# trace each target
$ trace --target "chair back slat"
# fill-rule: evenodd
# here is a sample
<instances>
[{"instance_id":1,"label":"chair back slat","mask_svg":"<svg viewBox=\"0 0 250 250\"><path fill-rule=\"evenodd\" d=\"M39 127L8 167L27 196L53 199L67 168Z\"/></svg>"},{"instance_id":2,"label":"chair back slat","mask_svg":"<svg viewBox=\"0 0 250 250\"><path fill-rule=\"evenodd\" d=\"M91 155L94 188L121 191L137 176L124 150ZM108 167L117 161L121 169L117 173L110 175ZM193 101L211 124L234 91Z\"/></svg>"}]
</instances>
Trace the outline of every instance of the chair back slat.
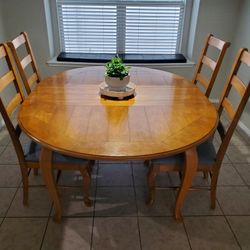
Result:
<instances>
[{"instance_id":1,"label":"chair back slat","mask_svg":"<svg viewBox=\"0 0 250 250\"><path fill-rule=\"evenodd\" d=\"M204 77L204 76L199 73L198 73L196 78L197 80L198 81L207 89L209 85L209 80Z\"/></svg>"},{"instance_id":2,"label":"chair back slat","mask_svg":"<svg viewBox=\"0 0 250 250\"><path fill-rule=\"evenodd\" d=\"M3 46L1 46L0 49L0 59L6 56L6 54L5 50Z\"/></svg>"},{"instance_id":3,"label":"chair back slat","mask_svg":"<svg viewBox=\"0 0 250 250\"><path fill-rule=\"evenodd\" d=\"M36 78L35 82L38 83L41 81L40 75L38 69L36 61L31 47L29 39L26 33L27 32L22 32L21 34L12 41L7 43L11 50L13 54L15 60L23 82L26 90L27 94L30 94L33 83L29 83L29 76L28 78L26 71L25 73L25 68L29 65L31 65L32 70L32 74L36 73ZM26 55L22 58L20 58L17 51L21 46L25 46L26 51L27 55ZM33 79L35 79L34 76Z\"/></svg>"},{"instance_id":4,"label":"chair back slat","mask_svg":"<svg viewBox=\"0 0 250 250\"><path fill-rule=\"evenodd\" d=\"M225 98L223 101L222 105L226 111L231 120L234 118L236 112L235 111L233 106L228 98Z\"/></svg>"},{"instance_id":5,"label":"chair back slat","mask_svg":"<svg viewBox=\"0 0 250 250\"><path fill-rule=\"evenodd\" d=\"M222 50L225 44L225 42L211 35L210 35L208 40L208 44L220 50Z\"/></svg>"},{"instance_id":6,"label":"chair back slat","mask_svg":"<svg viewBox=\"0 0 250 250\"><path fill-rule=\"evenodd\" d=\"M28 66L32 61L32 59L30 55L28 55L24 57L21 61L22 68L25 69L27 65Z\"/></svg>"},{"instance_id":7,"label":"chair back slat","mask_svg":"<svg viewBox=\"0 0 250 250\"><path fill-rule=\"evenodd\" d=\"M24 43L25 45L25 39L24 34L22 34L20 35L13 40L12 43L15 49L16 49L23 45Z\"/></svg>"},{"instance_id":8,"label":"chair back slat","mask_svg":"<svg viewBox=\"0 0 250 250\"><path fill-rule=\"evenodd\" d=\"M216 62L214 61L210 58L206 56L204 56L202 60L202 63L207 65L213 72L216 66Z\"/></svg>"},{"instance_id":9,"label":"chair back slat","mask_svg":"<svg viewBox=\"0 0 250 250\"><path fill-rule=\"evenodd\" d=\"M17 93L11 100L6 107L7 112L9 116L11 116L14 110L22 103L22 99L20 93Z\"/></svg>"},{"instance_id":10,"label":"chair back slat","mask_svg":"<svg viewBox=\"0 0 250 250\"><path fill-rule=\"evenodd\" d=\"M239 71L241 64L244 63L249 67L249 73L250 71L250 53L244 48L239 50L238 54L230 74L226 85L221 98L218 110L219 115L221 116L223 109L227 113L231 120L227 130L225 130L225 135L220 147L217 153L217 161L218 159L221 163L232 136L247 102L249 98L250 94L250 81L245 84L240 80L237 75ZM232 89L236 90L241 98L240 99L237 107L233 107L233 106L229 100L229 96Z\"/></svg>"},{"instance_id":11,"label":"chair back slat","mask_svg":"<svg viewBox=\"0 0 250 250\"><path fill-rule=\"evenodd\" d=\"M247 53L243 53L241 60L241 61L247 65L249 68L250 66L250 55Z\"/></svg>"},{"instance_id":12,"label":"chair back slat","mask_svg":"<svg viewBox=\"0 0 250 250\"><path fill-rule=\"evenodd\" d=\"M246 90L246 87L242 81L235 75L234 75L231 82L232 85L240 95L242 97L244 94Z\"/></svg>"},{"instance_id":13,"label":"chair back slat","mask_svg":"<svg viewBox=\"0 0 250 250\"><path fill-rule=\"evenodd\" d=\"M38 79L38 77L36 73L33 73L28 80L28 83L30 87L31 89L33 85Z\"/></svg>"},{"instance_id":14,"label":"chair back slat","mask_svg":"<svg viewBox=\"0 0 250 250\"><path fill-rule=\"evenodd\" d=\"M9 86L10 83L13 82L14 78L15 79L14 75L12 71L9 71L0 78L0 92L1 92L8 86Z\"/></svg>"},{"instance_id":15,"label":"chair back slat","mask_svg":"<svg viewBox=\"0 0 250 250\"><path fill-rule=\"evenodd\" d=\"M197 83L201 83L205 88L205 96L209 97L213 87L216 78L224 57L227 49L230 45L230 43L219 39L214 37L213 35L209 34L206 39L204 48L203 49L196 67L193 79L192 78L192 83L197 84ZM216 59L217 60L214 60L208 56L208 51L209 47L213 47L220 51L219 52L219 53ZM205 65L212 71L209 78L204 81L204 76L202 76L202 73L203 65Z\"/></svg>"}]
</instances>

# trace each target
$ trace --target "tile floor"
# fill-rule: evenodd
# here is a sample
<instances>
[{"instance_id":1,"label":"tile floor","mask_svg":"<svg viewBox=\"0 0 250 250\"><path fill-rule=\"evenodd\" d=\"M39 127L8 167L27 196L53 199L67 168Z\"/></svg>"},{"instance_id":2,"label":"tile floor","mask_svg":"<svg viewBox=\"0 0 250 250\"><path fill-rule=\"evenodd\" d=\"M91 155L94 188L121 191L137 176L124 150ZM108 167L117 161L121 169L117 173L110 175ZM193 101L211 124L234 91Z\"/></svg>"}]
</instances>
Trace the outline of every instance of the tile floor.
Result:
<instances>
[{"instance_id":1,"label":"tile floor","mask_svg":"<svg viewBox=\"0 0 250 250\"><path fill-rule=\"evenodd\" d=\"M146 169L141 162L97 162L93 171L92 194L93 205L90 209L84 206L82 197L81 178L77 172L63 172L58 182L63 211L63 219L60 225L56 224L52 221L53 207L49 198L41 177L30 174L30 206L25 208L22 204L22 188L18 164L13 147L5 129L1 129L0 134L0 249L18 249L29 250L34 249L51 250L65 249L76 250L81 249L106 250L118 249L131 250L141 249L145 250L176 249L250 249L250 141L238 131L234 136L227 152L221 172L218 186L217 205L215 210L209 209L209 194L208 190L190 191L183 209L184 219L182 223L176 223L172 217L177 190L165 188L178 185L179 181L177 174L163 174L158 177L157 199L154 208L148 208L145 204L146 192ZM201 175L196 175L193 185L204 187L208 186L208 181L204 180ZM21 139L25 143L26 137Z\"/></svg>"}]
</instances>

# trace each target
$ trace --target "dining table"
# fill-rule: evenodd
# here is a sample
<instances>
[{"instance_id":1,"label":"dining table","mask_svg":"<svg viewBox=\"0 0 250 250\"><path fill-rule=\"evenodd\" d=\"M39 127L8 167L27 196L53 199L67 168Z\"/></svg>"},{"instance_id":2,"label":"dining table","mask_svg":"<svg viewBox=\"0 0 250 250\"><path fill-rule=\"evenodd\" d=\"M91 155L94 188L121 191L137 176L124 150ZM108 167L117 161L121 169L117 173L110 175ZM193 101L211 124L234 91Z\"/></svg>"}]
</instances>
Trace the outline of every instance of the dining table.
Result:
<instances>
[{"instance_id":1,"label":"dining table","mask_svg":"<svg viewBox=\"0 0 250 250\"><path fill-rule=\"evenodd\" d=\"M90 66L92 67L76 68L61 72L42 80L21 105L18 115L18 122L22 130L33 140L42 145L40 164L43 177L55 208L54 221L59 223L61 219L61 206L57 188L53 174L52 153L56 151L66 155L92 160L122 161L126 160L131 161L136 160L145 161L174 155L180 153L185 153L185 173L177 194L174 215L176 220L182 220L181 211L186 196L198 166L198 159L196 147L214 134L218 121L218 115L216 109L198 88L188 80L178 75L166 71L141 67L130 67L130 80L136 87L134 95L129 98L121 99L110 98L100 95L100 85L104 83L105 71L105 66Z\"/></svg>"}]
</instances>

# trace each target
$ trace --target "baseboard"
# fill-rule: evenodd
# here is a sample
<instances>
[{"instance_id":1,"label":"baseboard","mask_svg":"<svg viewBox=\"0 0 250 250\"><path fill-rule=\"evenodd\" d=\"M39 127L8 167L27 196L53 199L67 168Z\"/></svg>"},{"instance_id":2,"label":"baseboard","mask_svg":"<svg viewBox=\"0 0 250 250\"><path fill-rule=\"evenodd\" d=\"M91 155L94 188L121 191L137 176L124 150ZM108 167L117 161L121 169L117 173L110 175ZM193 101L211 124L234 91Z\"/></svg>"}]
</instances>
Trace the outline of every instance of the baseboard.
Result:
<instances>
[{"instance_id":1,"label":"baseboard","mask_svg":"<svg viewBox=\"0 0 250 250\"><path fill-rule=\"evenodd\" d=\"M243 122L239 121L238 125L239 127L244 133L246 135L250 138L250 130Z\"/></svg>"}]
</instances>

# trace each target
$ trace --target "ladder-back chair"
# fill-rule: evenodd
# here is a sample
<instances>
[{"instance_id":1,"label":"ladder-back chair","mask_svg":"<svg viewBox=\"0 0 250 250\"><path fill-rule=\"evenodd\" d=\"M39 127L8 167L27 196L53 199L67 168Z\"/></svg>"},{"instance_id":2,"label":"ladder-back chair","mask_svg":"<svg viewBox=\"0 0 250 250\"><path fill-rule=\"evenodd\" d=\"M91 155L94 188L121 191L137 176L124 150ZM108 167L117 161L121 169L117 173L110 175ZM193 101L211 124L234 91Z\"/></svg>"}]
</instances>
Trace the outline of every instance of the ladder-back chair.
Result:
<instances>
[{"instance_id":1,"label":"ladder-back chair","mask_svg":"<svg viewBox=\"0 0 250 250\"><path fill-rule=\"evenodd\" d=\"M211 200L211 208L215 208L216 200L216 191L218 178L223 159L231 138L250 95L250 83L248 79L246 85L240 78L240 76L243 72L239 70L244 64L250 77L250 53L245 49L240 49L236 58L219 103L218 112L220 119L217 129L221 139L221 143L216 153L216 151L212 142L213 138L212 138L201 144L197 147L198 161L198 171L201 171L210 174L211 180L210 190ZM175 156L152 160L150 163L150 168L148 174L148 185L149 191L148 204L153 205L155 198L155 193L156 175L160 172L172 172L170 171L184 172L184 176L185 174L184 166L185 162L185 158L184 154L179 154ZM226 114L230 121L225 128L222 121L222 112ZM238 94L238 98L237 103L230 101L233 90Z\"/></svg>"},{"instance_id":2,"label":"ladder-back chair","mask_svg":"<svg viewBox=\"0 0 250 250\"><path fill-rule=\"evenodd\" d=\"M19 139L22 132L19 125L15 126L12 121L13 114L24 101L24 94L22 90L20 81L18 77L10 51L6 44L0 44L0 60L3 66L3 70L8 71L4 75L0 76L0 112L4 120L5 124L10 136L17 155L21 171L23 186L23 204L28 206L28 175L30 169L39 169L39 161L41 146L35 142L31 140L24 149ZM91 175L90 170L92 162L87 160L68 156L55 152L53 154L53 160L52 164L55 169L66 170L79 170L83 178L83 185L84 201L87 206L92 205L89 199L90 177ZM12 83L14 86L14 91L12 88L13 96L6 100L2 98L4 96L4 92L8 87L11 88Z\"/></svg>"}]
</instances>

